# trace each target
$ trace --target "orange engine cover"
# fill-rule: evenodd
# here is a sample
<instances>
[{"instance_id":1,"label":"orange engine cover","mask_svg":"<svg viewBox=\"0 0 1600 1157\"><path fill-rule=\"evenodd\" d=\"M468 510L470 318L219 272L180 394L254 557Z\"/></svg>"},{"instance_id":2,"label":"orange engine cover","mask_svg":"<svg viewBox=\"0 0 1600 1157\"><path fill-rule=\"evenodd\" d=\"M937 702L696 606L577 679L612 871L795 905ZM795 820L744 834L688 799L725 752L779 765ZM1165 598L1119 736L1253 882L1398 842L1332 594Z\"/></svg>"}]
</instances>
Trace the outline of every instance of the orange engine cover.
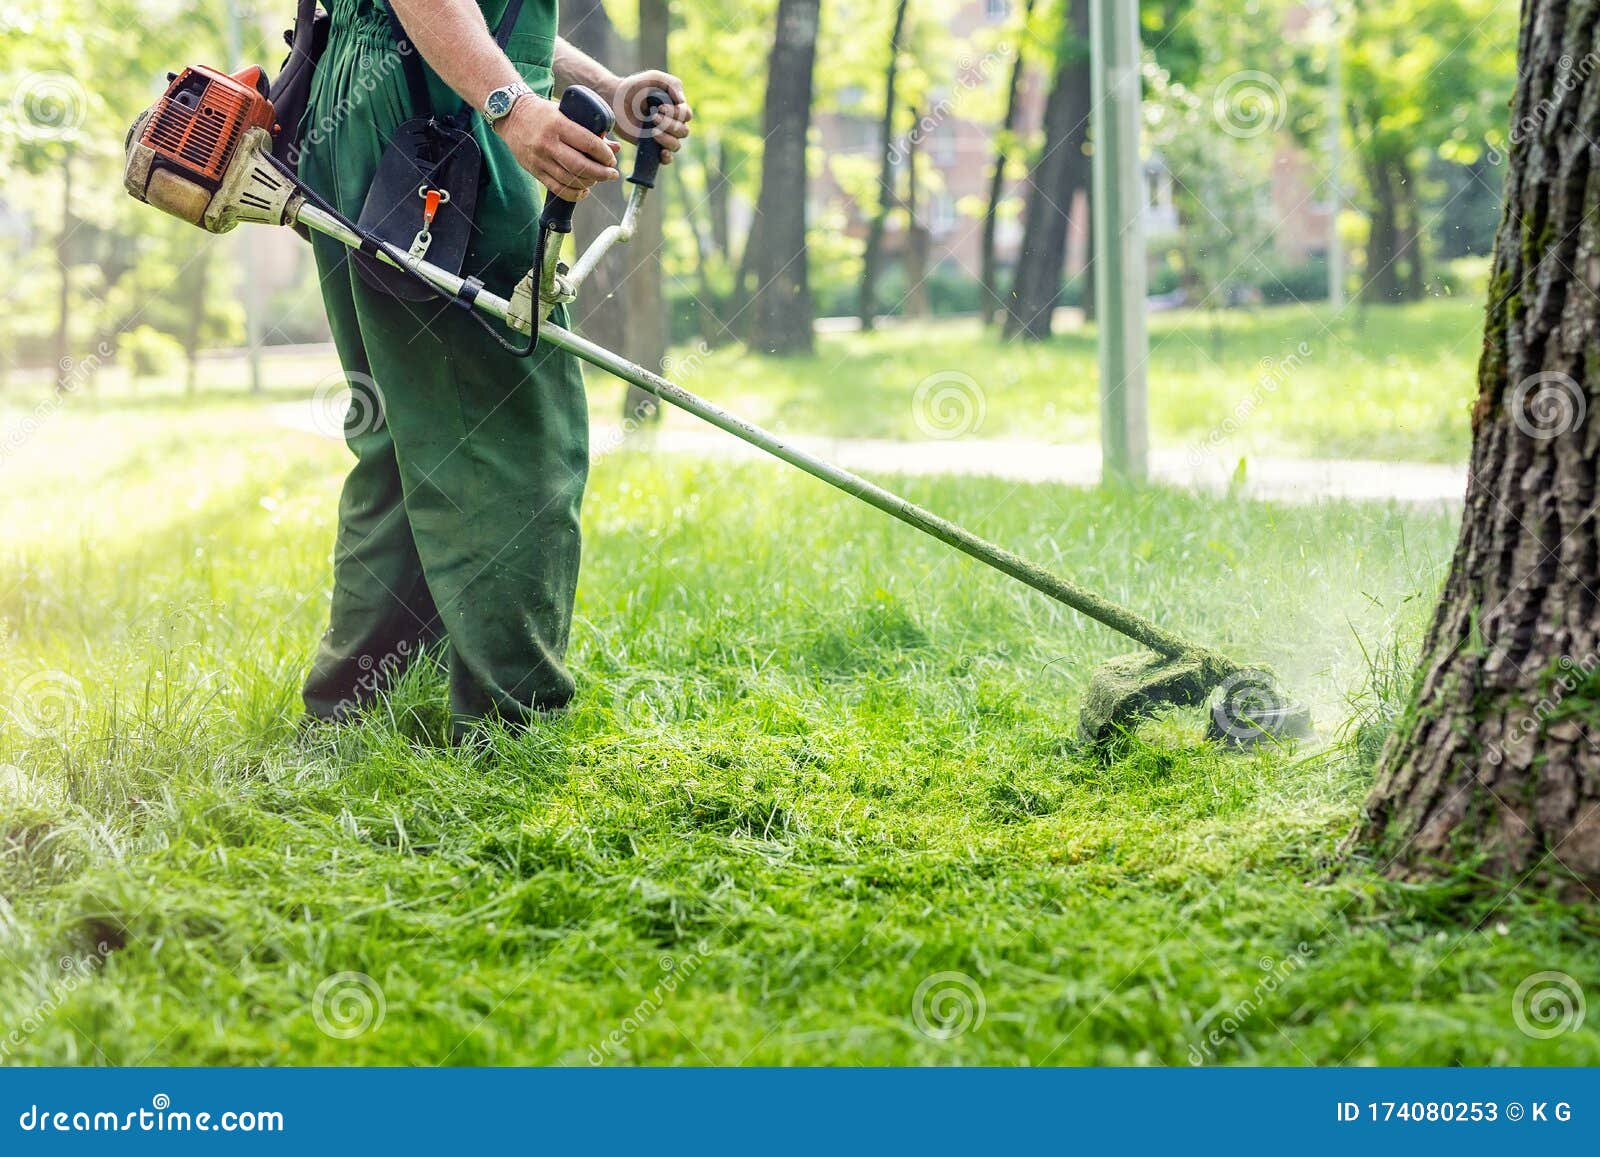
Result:
<instances>
[{"instance_id":1,"label":"orange engine cover","mask_svg":"<svg viewBox=\"0 0 1600 1157\"><path fill-rule=\"evenodd\" d=\"M175 76L155 107L140 141L155 154L159 167L177 169L192 180L214 189L220 184L243 134L252 126L276 132L274 107L266 96L264 74L259 67L250 67L233 77L203 66L190 66Z\"/></svg>"}]
</instances>

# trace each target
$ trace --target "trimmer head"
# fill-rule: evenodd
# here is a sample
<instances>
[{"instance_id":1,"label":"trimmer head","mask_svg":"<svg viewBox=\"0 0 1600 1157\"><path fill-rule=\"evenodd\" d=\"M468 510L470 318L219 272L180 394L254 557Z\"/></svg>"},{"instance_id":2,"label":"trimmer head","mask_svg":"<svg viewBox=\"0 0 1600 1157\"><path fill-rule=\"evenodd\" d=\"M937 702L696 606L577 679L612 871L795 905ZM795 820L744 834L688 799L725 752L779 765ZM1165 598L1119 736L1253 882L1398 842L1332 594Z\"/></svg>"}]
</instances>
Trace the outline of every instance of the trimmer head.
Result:
<instances>
[{"instance_id":1,"label":"trimmer head","mask_svg":"<svg viewBox=\"0 0 1600 1157\"><path fill-rule=\"evenodd\" d=\"M1209 737L1235 749L1249 750L1263 742L1305 738L1312 734L1309 710L1287 698L1267 669L1242 667L1217 653L1197 648L1174 658L1150 653L1118 657L1100 666L1093 674L1080 710L1079 737L1090 745L1101 747L1165 707L1208 706L1210 716Z\"/></svg>"}]
</instances>

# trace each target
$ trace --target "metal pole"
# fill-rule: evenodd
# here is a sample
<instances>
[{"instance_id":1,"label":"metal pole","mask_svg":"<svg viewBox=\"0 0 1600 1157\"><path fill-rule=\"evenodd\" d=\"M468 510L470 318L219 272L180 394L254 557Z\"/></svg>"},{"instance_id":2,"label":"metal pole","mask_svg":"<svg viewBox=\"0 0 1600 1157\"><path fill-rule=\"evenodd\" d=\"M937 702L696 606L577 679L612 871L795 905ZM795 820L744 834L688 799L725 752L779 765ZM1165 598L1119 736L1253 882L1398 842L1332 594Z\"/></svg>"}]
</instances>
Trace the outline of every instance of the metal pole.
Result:
<instances>
[{"instance_id":1,"label":"metal pole","mask_svg":"<svg viewBox=\"0 0 1600 1157\"><path fill-rule=\"evenodd\" d=\"M1339 218L1344 203L1342 175L1344 161L1342 139L1343 100L1341 36L1337 0L1325 0L1328 39L1327 54L1328 83L1326 96L1327 142L1331 210L1328 228L1328 293L1330 304L1336 311L1346 305L1346 275L1345 256L1339 231Z\"/></svg>"},{"instance_id":2,"label":"metal pole","mask_svg":"<svg viewBox=\"0 0 1600 1157\"><path fill-rule=\"evenodd\" d=\"M1148 476L1148 440L1146 292L1147 279L1144 236L1145 182L1139 149L1141 122L1141 87L1138 6L1133 0L1090 0L1093 150L1093 223L1097 267L1096 297L1099 349L1103 478L1141 482Z\"/></svg>"},{"instance_id":3,"label":"metal pole","mask_svg":"<svg viewBox=\"0 0 1600 1157\"><path fill-rule=\"evenodd\" d=\"M237 242L242 272L245 281L243 299L247 336L247 351L251 393L260 393L263 389L263 377L261 355L261 311L260 288L256 256L251 236L242 233ZM239 65L241 54L241 34L239 14L234 0L225 0L227 51L233 67Z\"/></svg>"}]
</instances>

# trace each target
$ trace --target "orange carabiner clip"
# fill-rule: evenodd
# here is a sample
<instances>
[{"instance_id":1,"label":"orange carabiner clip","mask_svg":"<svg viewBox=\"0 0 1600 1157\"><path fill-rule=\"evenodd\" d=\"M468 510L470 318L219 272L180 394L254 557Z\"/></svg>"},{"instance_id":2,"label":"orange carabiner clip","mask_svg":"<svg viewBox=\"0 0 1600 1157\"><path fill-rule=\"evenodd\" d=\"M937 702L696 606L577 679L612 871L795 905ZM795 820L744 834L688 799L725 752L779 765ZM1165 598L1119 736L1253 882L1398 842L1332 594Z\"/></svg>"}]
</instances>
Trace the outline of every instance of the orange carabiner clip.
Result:
<instances>
[{"instance_id":1,"label":"orange carabiner clip","mask_svg":"<svg viewBox=\"0 0 1600 1157\"><path fill-rule=\"evenodd\" d=\"M424 221L426 226L431 226L443 198L440 190L434 189L427 189L424 193Z\"/></svg>"}]
</instances>

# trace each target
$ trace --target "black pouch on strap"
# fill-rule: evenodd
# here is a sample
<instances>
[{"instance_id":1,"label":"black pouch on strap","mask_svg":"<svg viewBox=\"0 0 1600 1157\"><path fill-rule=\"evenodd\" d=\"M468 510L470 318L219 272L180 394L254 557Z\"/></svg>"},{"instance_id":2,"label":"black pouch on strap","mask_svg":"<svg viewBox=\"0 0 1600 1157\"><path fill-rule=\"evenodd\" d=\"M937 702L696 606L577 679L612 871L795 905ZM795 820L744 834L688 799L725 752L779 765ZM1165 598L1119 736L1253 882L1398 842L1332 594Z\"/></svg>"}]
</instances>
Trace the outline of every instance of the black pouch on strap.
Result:
<instances>
[{"instance_id":1,"label":"black pouch on strap","mask_svg":"<svg viewBox=\"0 0 1600 1157\"><path fill-rule=\"evenodd\" d=\"M482 169L481 149L468 131L451 123L426 117L409 120L397 129L383 155L357 223L361 229L407 252L415 251L429 263L459 275L471 238ZM374 288L404 300L427 301L437 296L421 283L378 259L360 253L352 254L362 279ZM425 218L429 192L439 196L432 223Z\"/></svg>"},{"instance_id":2,"label":"black pouch on strap","mask_svg":"<svg viewBox=\"0 0 1600 1157\"><path fill-rule=\"evenodd\" d=\"M363 230L450 273L461 274L471 237L482 172L482 151L470 131L473 111L465 107L450 117L431 113L406 121L395 131L381 159L357 223ZM356 271L367 284L394 297L411 301L429 301L438 296L414 279L366 253L354 253ZM427 82L418 55L391 7L390 18L397 49L401 53L413 107L430 109ZM495 37L502 49L508 41L524 1L510 0ZM430 223L427 213L432 206L434 214Z\"/></svg>"}]
</instances>

